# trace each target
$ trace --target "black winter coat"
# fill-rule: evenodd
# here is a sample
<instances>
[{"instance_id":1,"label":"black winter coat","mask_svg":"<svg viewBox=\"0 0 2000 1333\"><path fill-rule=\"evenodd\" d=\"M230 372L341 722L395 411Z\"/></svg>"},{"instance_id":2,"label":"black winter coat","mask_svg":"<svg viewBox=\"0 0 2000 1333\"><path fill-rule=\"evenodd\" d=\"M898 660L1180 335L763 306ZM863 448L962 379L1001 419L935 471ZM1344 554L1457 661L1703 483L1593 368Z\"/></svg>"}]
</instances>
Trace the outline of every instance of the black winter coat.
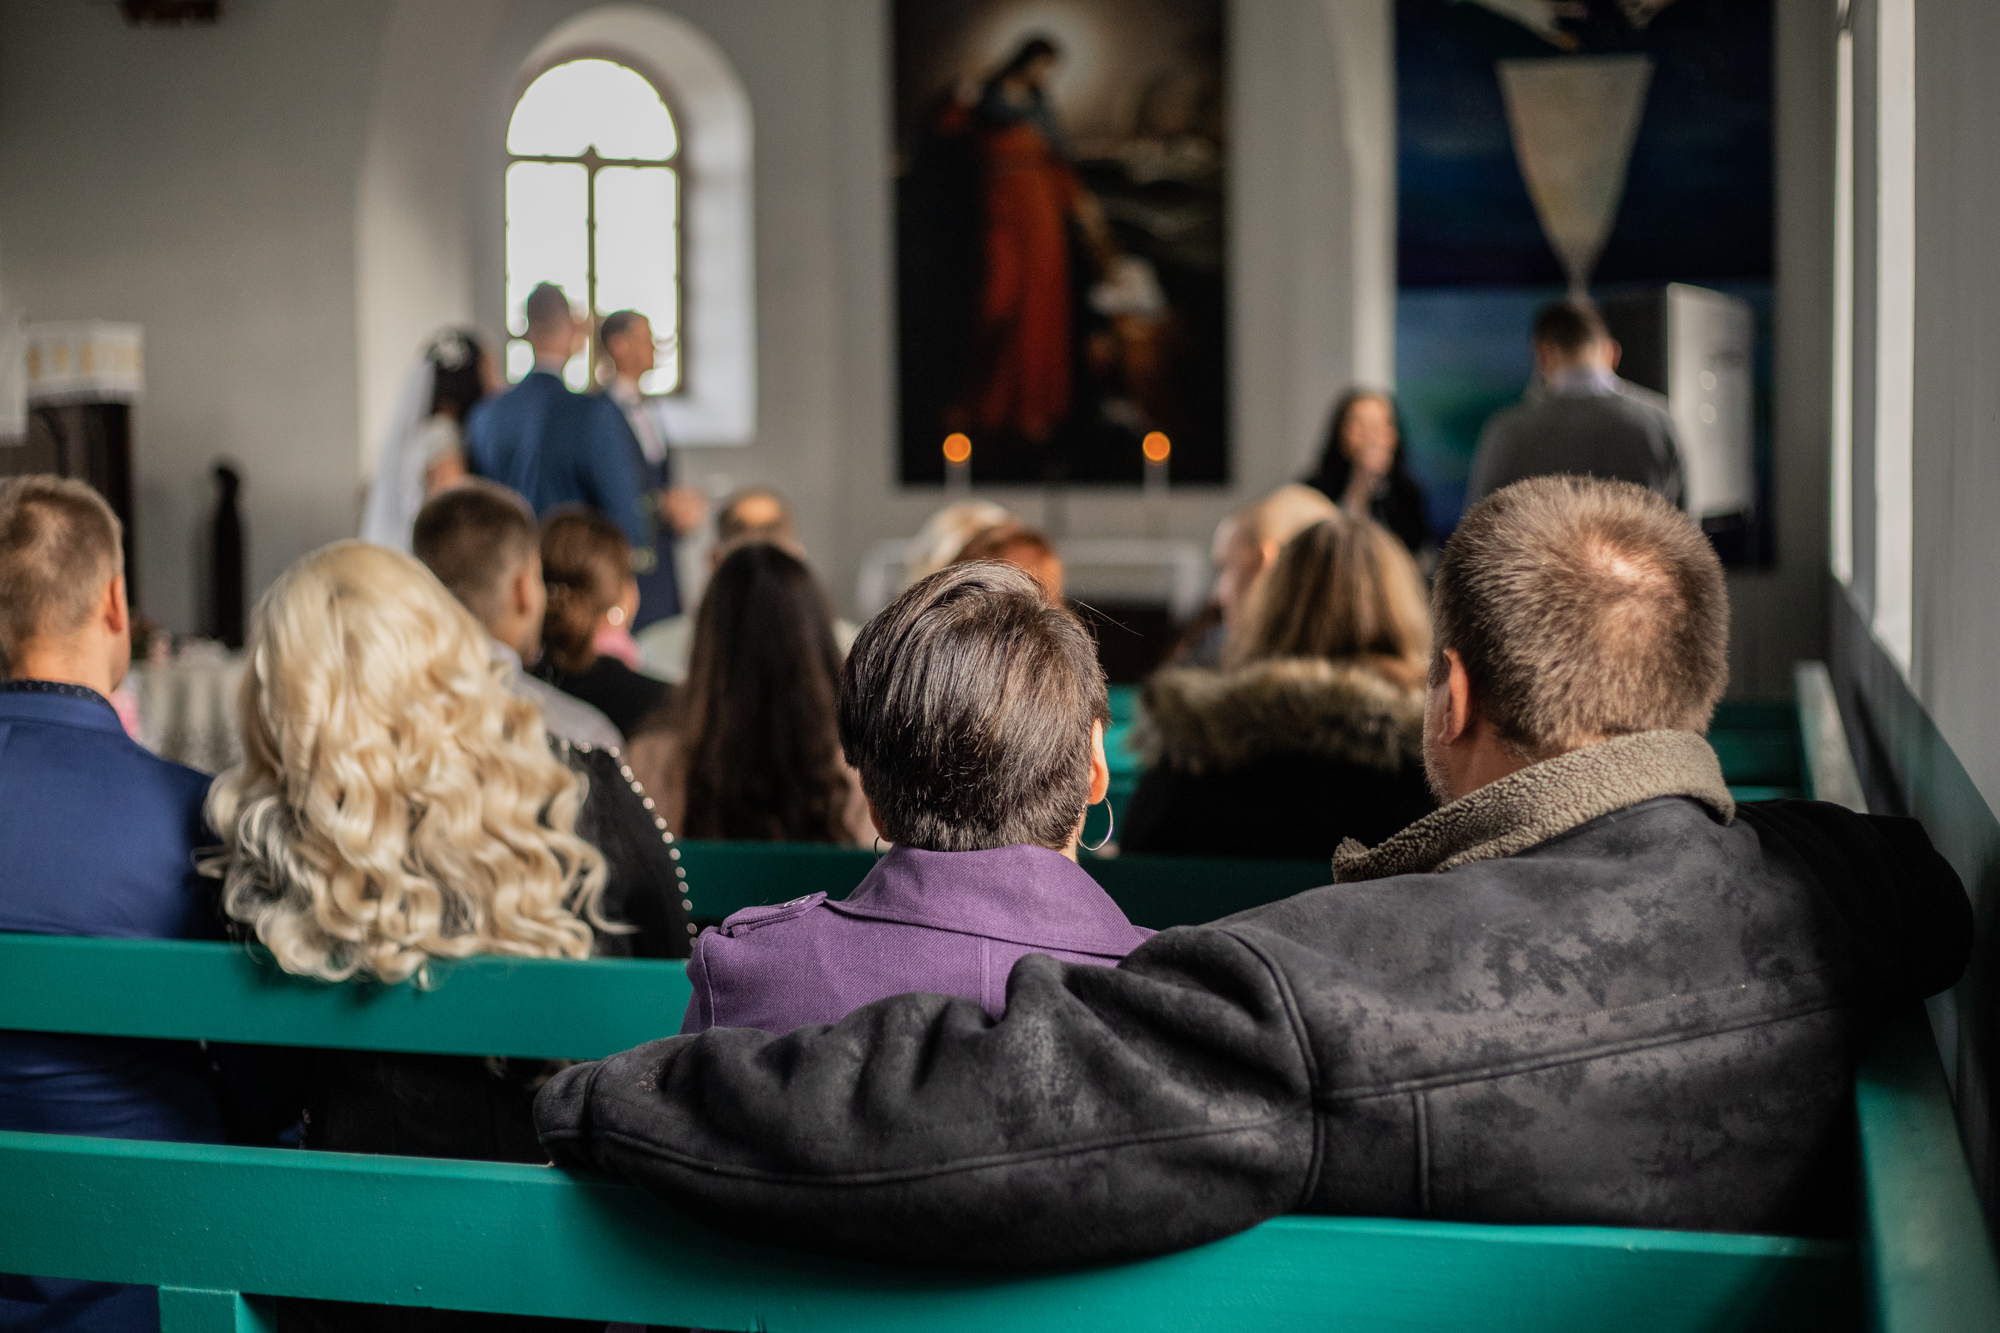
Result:
<instances>
[{"instance_id":1,"label":"black winter coat","mask_svg":"<svg viewBox=\"0 0 2000 1333\"><path fill-rule=\"evenodd\" d=\"M702 1219L749 1235L908 1263L1022 1269L1130 1259L1214 1240L1286 1211L1765 1232L1832 1231L1847 1225L1854 1052L1881 1011L1951 986L1968 958L1973 923L1962 885L1916 824L1804 801L1734 808L1706 742L1687 732L1625 737L1535 765L1452 803L1372 853L1353 847L1337 863L1343 882L1205 926L1165 930L1114 968L1074 966L1032 954L1014 966L1000 1020L968 1001L914 994L877 1001L836 1024L777 1036L737 1029L663 1040L558 1074L537 1096L536 1125L556 1160L630 1175Z\"/></svg>"},{"instance_id":2,"label":"black winter coat","mask_svg":"<svg viewBox=\"0 0 2000 1333\"><path fill-rule=\"evenodd\" d=\"M1163 669L1146 684L1136 739L1149 765L1122 815L1118 846L1128 853L1242 857L1330 858L1346 837L1377 843L1436 808L1422 773L1423 693L1401 687L1362 665L1304 658L1263 660L1225 673L1184 667Z\"/></svg>"}]
</instances>

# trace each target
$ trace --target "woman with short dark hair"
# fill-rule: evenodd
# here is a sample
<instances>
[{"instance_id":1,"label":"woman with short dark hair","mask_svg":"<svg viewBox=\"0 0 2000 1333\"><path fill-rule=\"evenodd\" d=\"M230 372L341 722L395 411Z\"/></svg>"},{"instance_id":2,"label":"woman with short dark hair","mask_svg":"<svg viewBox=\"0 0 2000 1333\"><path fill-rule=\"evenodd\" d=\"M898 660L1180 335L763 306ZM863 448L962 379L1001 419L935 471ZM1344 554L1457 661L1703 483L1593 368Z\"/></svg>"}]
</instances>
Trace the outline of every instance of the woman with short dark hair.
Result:
<instances>
[{"instance_id":1,"label":"woman with short dark hair","mask_svg":"<svg viewBox=\"0 0 2000 1333\"><path fill-rule=\"evenodd\" d=\"M688 970L694 993L682 1031L729 1025L778 1032L829 1022L884 996L917 990L973 998L995 1017L1004 1009L1006 981L1015 960L1035 951L1082 963L1113 965L1149 933L1133 926L1074 859L1086 812L1109 788L1103 736L1109 717L1105 682L1090 635L1078 619L1024 571L991 561L954 565L918 581L861 630L841 674L838 711L840 744L860 778L874 825L894 845L849 897L837 903L818 893L780 906L745 909L699 938Z\"/></svg>"}]
</instances>

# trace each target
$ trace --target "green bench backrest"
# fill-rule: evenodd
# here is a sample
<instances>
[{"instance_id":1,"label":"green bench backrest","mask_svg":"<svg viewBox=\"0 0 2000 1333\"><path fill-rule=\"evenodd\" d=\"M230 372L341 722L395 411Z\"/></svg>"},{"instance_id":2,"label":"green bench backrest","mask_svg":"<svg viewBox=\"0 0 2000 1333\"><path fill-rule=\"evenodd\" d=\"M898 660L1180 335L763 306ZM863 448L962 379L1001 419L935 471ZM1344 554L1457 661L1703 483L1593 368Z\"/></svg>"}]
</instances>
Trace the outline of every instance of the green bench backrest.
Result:
<instances>
[{"instance_id":1,"label":"green bench backrest","mask_svg":"<svg viewBox=\"0 0 2000 1333\"><path fill-rule=\"evenodd\" d=\"M1079 860L1134 923L1156 929L1207 922L1332 882L1329 861L1257 860L1127 856L1100 858L1085 855ZM843 899L873 867L876 858L872 850L801 844L683 841L677 843L695 918L714 923L745 907L781 903L816 892Z\"/></svg>"}]
</instances>

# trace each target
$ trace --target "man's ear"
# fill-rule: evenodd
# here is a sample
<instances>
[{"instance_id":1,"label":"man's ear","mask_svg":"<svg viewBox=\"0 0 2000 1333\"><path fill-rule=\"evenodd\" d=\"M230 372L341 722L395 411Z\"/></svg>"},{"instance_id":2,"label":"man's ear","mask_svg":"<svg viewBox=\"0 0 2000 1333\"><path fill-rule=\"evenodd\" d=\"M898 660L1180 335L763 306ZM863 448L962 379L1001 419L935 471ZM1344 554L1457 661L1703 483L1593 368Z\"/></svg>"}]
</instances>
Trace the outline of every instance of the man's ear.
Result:
<instances>
[{"instance_id":1,"label":"man's ear","mask_svg":"<svg viewBox=\"0 0 2000 1333\"><path fill-rule=\"evenodd\" d=\"M1444 705L1438 739L1444 745L1456 744L1471 732L1475 718L1475 708L1468 674L1457 650L1445 649L1444 655L1448 670L1441 686L1444 692Z\"/></svg>"},{"instance_id":2,"label":"man's ear","mask_svg":"<svg viewBox=\"0 0 2000 1333\"><path fill-rule=\"evenodd\" d=\"M101 608L104 626L112 635L125 634L129 627L129 609L127 599L125 581L121 573L108 580Z\"/></svg>"},{"instance_id":3,"label":"man's ear","mask_svg":"<svg viewBox=\"0 0 2000 1333\"><path fill-rule=\"evenodd\" d=\"M537 576L533 561L523 561L517 568L511 580L510 593L510 610L513 615L525 617L532 613L533 603L532 583Z\"/></svg>"}]
</instances>

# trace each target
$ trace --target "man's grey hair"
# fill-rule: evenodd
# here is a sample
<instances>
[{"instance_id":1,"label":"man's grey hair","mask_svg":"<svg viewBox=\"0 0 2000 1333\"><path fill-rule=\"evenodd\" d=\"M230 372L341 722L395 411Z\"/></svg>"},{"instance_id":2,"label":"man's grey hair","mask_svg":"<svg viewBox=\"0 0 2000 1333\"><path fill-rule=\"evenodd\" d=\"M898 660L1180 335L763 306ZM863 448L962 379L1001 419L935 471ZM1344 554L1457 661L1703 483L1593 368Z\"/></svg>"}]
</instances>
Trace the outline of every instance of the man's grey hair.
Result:
<instances>
[{"instance_id":1,"label":"man's grey hair","mask_svg":"<svg viewBox=\"0 0 2000 1333\"><path fill-rule=\"evenodd\" d=\"M1723 570L1711 543L1692 519L1662 497L1636 484L1574 476L1545 476L1524 480L1495 492L1468 512L1443 551L1432 596L1434 631L1433 685L1443 678L1446 650L1459 653L1480 709L1507 745L1527 757L1541 759L1606 737L1664 729L1704 732L1727 682L1728 600Z\"/></svg>"}]
</instances>

